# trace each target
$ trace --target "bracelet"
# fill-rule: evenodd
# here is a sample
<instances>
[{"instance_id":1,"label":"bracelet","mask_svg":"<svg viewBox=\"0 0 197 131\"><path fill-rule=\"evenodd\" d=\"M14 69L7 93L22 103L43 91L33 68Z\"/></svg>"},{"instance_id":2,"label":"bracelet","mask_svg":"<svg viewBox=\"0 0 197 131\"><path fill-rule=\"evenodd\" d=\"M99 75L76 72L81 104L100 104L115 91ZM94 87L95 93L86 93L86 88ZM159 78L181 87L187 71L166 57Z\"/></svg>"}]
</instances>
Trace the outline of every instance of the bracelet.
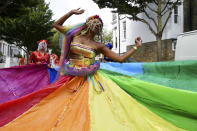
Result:
<instances>
[{"instance_id":1,"label":"bracelet","mask_svg":"<svg viewBox=\"0 0 197 131\"><path fill-rule=\"evenodd\" d=\"M135 46L133 46L134 51L135 50L137 50L139 49Z\"/></svg>"}]
</instances>

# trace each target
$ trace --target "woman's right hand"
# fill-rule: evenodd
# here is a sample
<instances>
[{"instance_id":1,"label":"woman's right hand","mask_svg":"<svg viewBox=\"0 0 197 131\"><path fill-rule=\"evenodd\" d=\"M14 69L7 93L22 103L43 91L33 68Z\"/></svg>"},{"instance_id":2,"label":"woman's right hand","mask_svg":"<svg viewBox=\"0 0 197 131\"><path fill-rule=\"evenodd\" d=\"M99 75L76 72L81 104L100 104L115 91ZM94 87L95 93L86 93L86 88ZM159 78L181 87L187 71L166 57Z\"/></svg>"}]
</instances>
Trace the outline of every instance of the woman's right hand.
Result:
<instances>
[{"instance_id":1,"label":"woman's right hand","mask_svg":"<svg viewBox=\"0 0 197 131\"><path fill-rule=\"evenodd\" d=\"M83 9L77 8L79 9L75 9L71 10L72 13L77 15L82 14L86 11Z\"/></svg>"}]
</instances>

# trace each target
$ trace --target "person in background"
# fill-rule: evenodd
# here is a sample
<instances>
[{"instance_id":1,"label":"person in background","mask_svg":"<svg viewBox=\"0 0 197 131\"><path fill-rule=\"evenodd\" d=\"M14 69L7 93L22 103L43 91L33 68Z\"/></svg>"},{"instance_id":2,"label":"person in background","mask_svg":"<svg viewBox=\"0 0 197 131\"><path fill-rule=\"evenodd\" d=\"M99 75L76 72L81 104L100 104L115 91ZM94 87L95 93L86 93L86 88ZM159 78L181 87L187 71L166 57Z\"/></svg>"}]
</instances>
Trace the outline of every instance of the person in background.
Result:
<instances>
[{"instance_id":1,"label":"person in background","mask_svg":"<svg viewBox=\"0 0 197 131\"><path fill-rule=\"evenodd\" d=\"M23 55L19 58L19 66L23 66L25 63L25 59Z\"/></svg>"},{"instance_id":2,"label":"person in background","mask_svg":"<svg viewBox=\"0 0 197 131\"><path fill-rule=\"evenodd\" d=\"M53 55L52 53L50 57L51 59L51 67L54 68L58 66L59 65L59 61L58 57L54 52Z\"/></svg>"},{"instance_id":3,"label":"person in background","mask_svg":"<svg viewBox=\"0 0 197 131\"><path fill-rule=\"evenodd\" d=\"M113 62L113 60L105 56L104 57L104 62ZM112 48L112 44L111 43L108 43L104 45L111 50Z\"/></svg>"},{"instance_id":4,"label":"person in background","mask_svg":"<svg viewBox=\"0 0 197 131\"><path fill-rule=\"evenodd\" d=\"M40 40L38 43L38 47L37 51L34 51L32 52L28 61L28 64L48 64L49 66L50 62L50 56L47 52L47 48L48 44L46 40Z\"/></svg>"}]
</instances>

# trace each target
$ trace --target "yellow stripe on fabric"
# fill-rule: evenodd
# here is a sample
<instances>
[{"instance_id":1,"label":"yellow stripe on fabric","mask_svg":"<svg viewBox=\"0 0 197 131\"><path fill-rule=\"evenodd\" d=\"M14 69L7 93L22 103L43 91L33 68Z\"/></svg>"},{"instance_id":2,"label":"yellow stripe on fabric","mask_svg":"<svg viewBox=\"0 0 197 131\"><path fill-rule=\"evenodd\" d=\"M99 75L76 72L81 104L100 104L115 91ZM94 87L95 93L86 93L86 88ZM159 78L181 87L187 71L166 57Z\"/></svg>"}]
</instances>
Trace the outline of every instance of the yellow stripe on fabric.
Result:
<instances>
[{"instance_id":1,"label":"yellow stripe on fabric","mask_svg":"<svg viewBox=\"0 0 197 131\"><path fill-rule=\"evenodd\" d=\"M88 98L88 83L83 81L83 77L74 77L69 83L65 84L60 87L55 91L43 99L42 101L19 117L6 125L2 127L0 127L0 131L90 131L89 109ZM78 89L79 85L81 85L80 88L79 87Z\"/></svg>"},{"instance_id":2,"label":"yellow stripe on fabric","mask_svg":"<svg viewBox=\"0 0 197 131\"><path fill-rule=\"evenodd\" d=\"M93 77L94 77L95 88L93 85L91 81L89 81L89 92L90 116L91 130L94 131L183 131L183 129L178 128L153 113L144 106L139 103L115 84L115 83L108 79L102 76L103 75L97 72ZM97 90L101 88L98 82L98 81L101 83L105 91L103 92Z\"/></svg>"}]
</instances>

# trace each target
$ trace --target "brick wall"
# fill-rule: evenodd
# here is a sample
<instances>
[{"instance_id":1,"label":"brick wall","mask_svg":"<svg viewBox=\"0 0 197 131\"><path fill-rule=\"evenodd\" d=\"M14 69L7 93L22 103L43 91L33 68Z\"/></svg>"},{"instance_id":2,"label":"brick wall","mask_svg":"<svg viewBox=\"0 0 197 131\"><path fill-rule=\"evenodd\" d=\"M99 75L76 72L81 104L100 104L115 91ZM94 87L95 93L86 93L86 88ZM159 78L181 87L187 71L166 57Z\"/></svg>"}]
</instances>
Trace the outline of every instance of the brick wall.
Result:
<instances>
[{"instance_id":1,"label":"brick wall","mask_svg":"<svg viewBox=\"0 0 197 131\"><path fill-rule=\"evenodd\" d=\"M136 61L141 62L153 62L157 61L157 43L155 42L152 42L148 43L143 43L142 47L131 57L134 58ZM172 40L163 40L162 43L162 56L161 61L170 61L174 60L175 53L172 49ZM127 50L129 50L131 47L132 46L127 46Z\"/></svg>"}]
</instances>

